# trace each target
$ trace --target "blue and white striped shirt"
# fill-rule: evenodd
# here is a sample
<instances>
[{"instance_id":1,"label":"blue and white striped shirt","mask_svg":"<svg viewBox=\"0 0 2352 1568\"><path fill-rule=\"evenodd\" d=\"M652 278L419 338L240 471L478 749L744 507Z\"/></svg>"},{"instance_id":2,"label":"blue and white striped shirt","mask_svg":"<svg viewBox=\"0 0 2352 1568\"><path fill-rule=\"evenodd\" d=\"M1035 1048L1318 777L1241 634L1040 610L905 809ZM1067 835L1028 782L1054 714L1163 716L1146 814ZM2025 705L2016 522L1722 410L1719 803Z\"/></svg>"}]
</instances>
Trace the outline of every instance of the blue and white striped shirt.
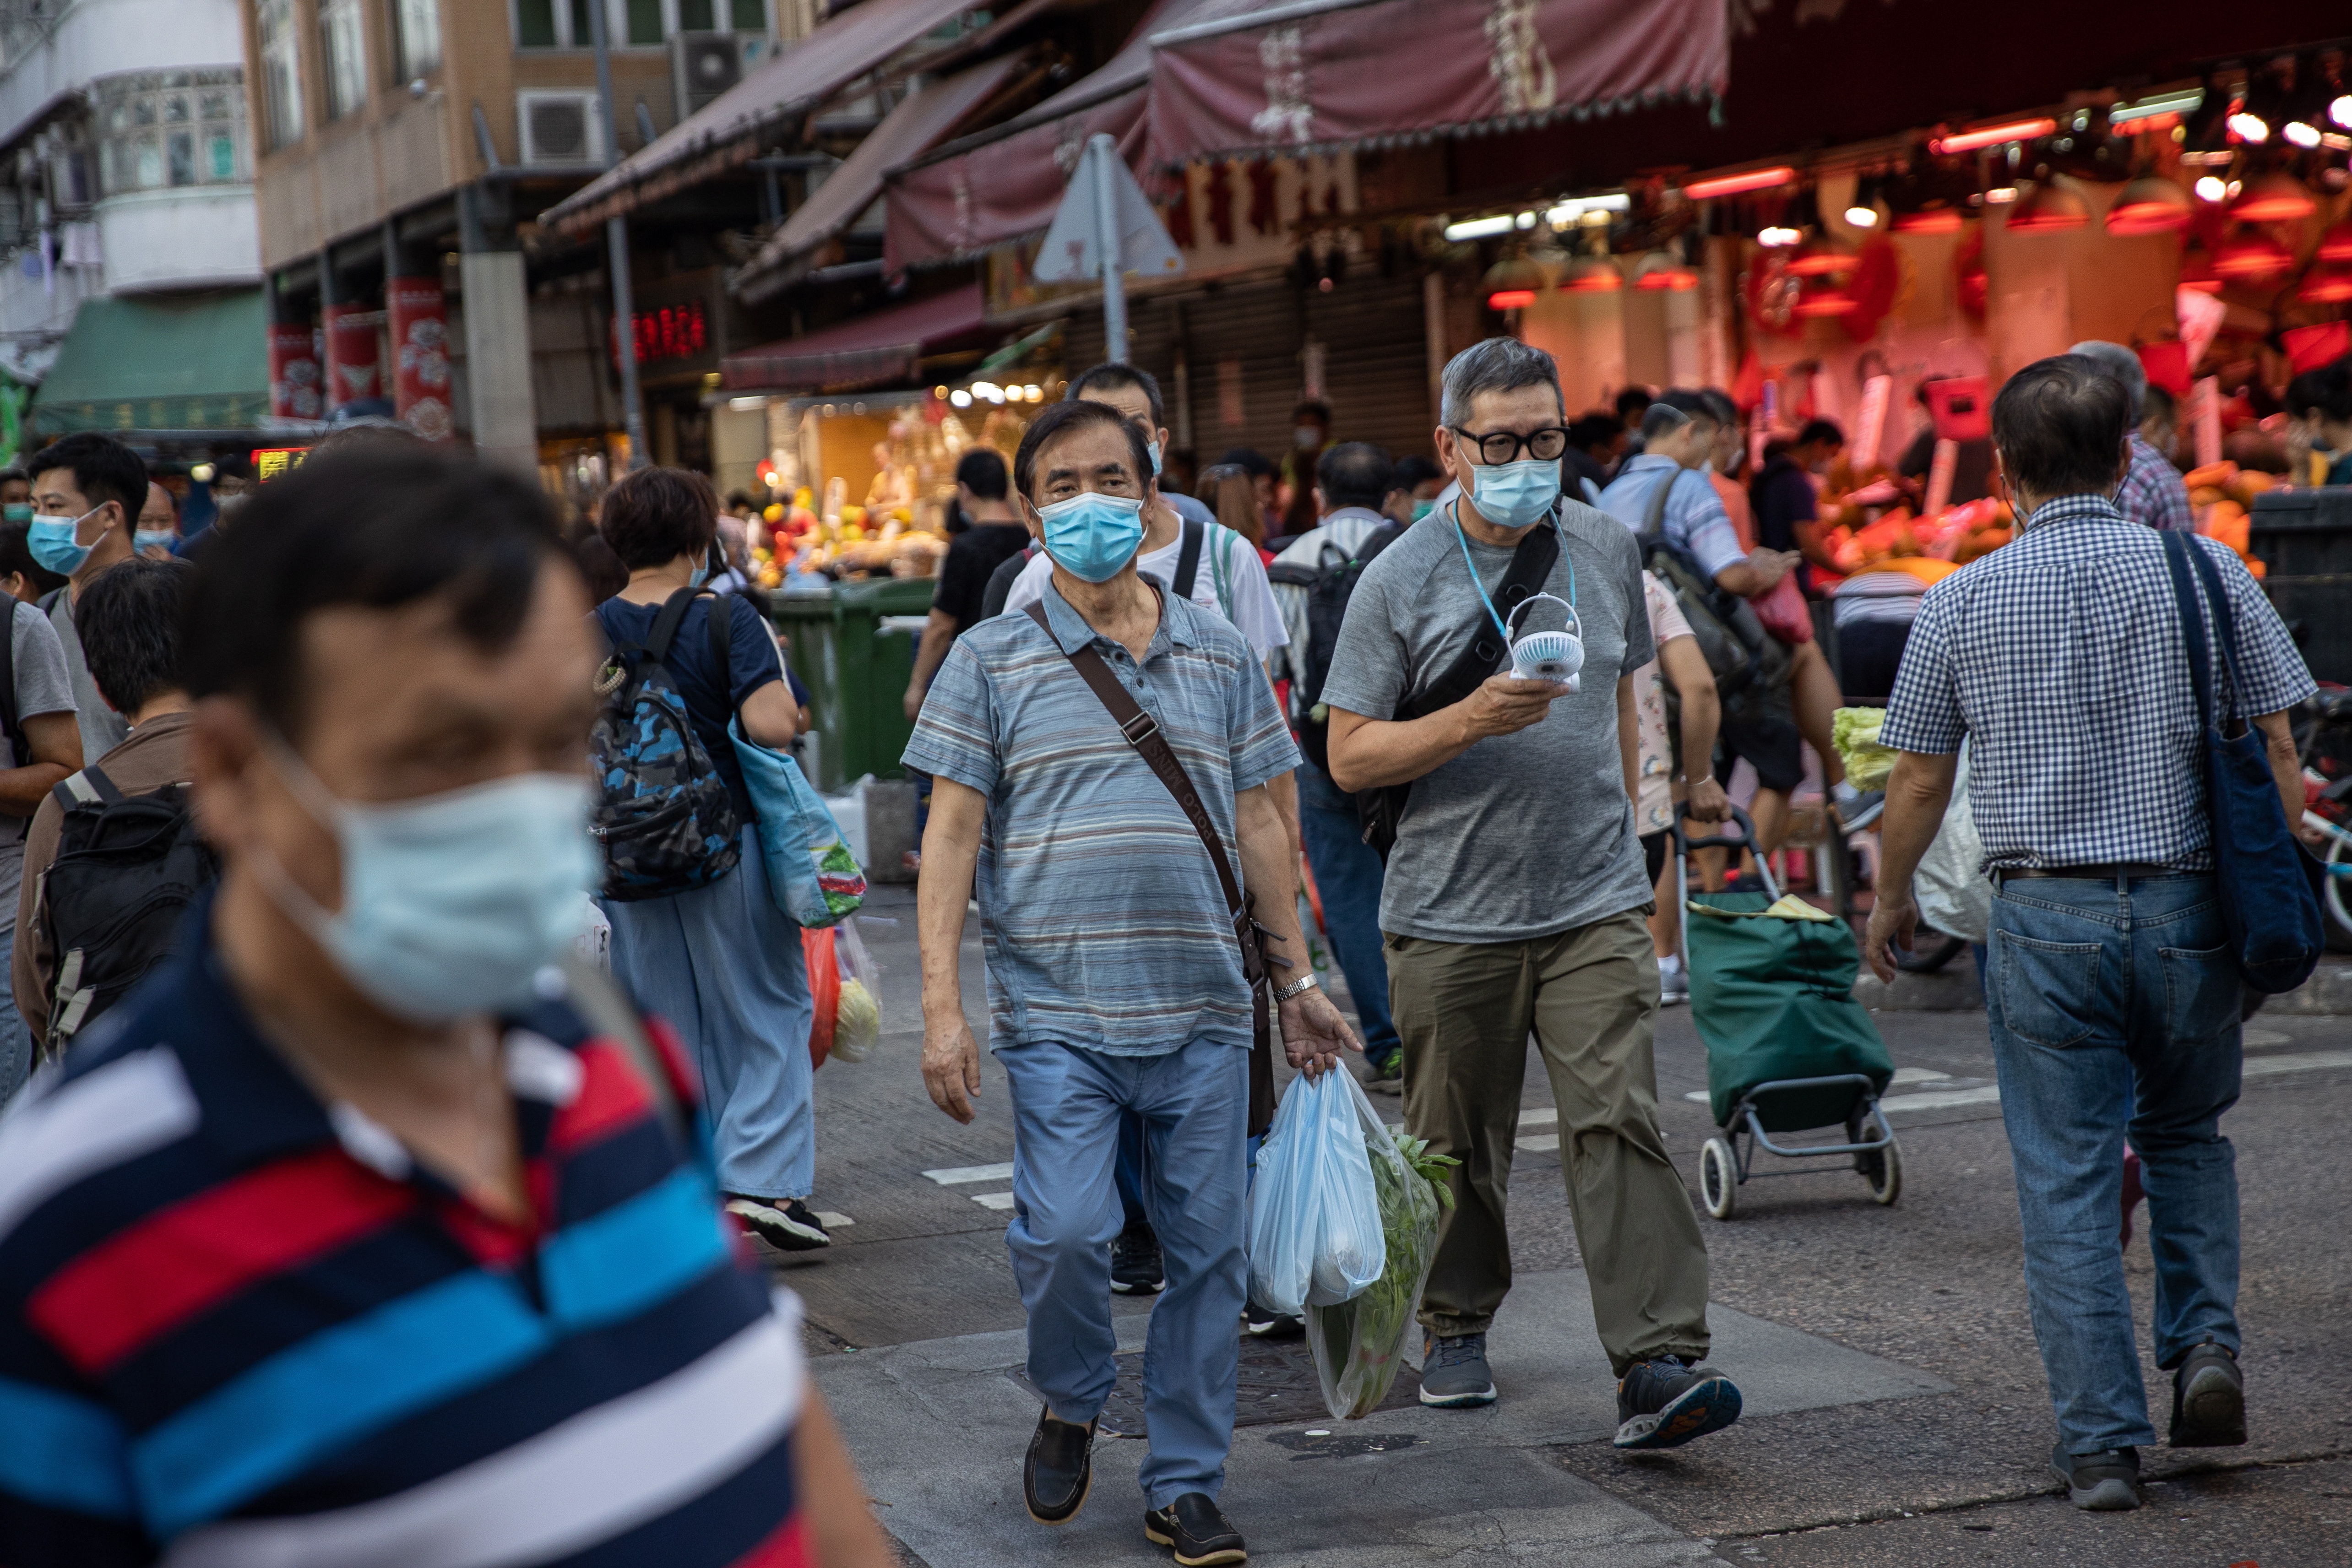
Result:
<instances>
[{"instance_id":1,"label":"blue and white striped shirt","mask_svg":"<svg viewBox=\"0 0 2352 1568\"><path fill-rule=\"evenodd\" d=\"M1222 887L1197 831L1066 656L1090 642L1164 733L1213 821L1238 877L1235 796L1297 766L1298 756L1251 647L1229 623L1170 594L1140 665L1118 643L1097 634L1049 585L1043 600L1054 636L1024 612L994 617L960 637L933 682L903 760L906 766L979 790L989 801L975 880L986 957L992 1038L995 1044L1051 1040L1116 1055L1160 1055L1202 1038L1246 1047L1252 1040L1252 1008Z\"/></svg>"}]
</instances>

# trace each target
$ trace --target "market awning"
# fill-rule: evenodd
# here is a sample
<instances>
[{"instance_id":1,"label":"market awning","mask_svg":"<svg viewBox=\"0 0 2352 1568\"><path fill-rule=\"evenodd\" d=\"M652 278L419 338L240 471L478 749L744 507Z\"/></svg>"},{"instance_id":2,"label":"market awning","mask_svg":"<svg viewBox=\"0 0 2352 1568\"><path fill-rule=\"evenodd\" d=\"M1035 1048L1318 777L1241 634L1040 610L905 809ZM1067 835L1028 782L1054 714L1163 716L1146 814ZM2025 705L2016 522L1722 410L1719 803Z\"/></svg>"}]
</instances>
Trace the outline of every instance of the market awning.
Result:
<instances>
[{"instance_id":1,"label":"market awning","mask_svg":"<svg viewBox=\"0 0 2352 1568\"><path fill-rule=\"evenodd\" d=\"M1097 131L1113 135L1131 165L1141 152L1152 64L1151 32L1203 17L1233 16L1265 8L1265 0L1160 0L1123 48L1103 67L1008 123L950 146L889 177L885 267L894 276L909 267L963 258L1048 228L1082 147Z\"/></svg>"},{"instance_id":2,"label":"market awning","mask_svg":"<svg viewBox=\"0 0 2352 1568\"><path fill-rule=\"evenodd\" d=\"M978 7L975 0L864 0L778 53L723 95L548 211L541 221L575 235L752 157L763 135L815 110L957 15Z\"/></svg>"},{"instance_id":3,"label":"market awning","mask_svg":"<svg viewBox=\"0 0 2352 1568\"><path fill-rule=\"evenodd\" d=\"M721 361L725 388L737 392L801 392L909 381L916 377L923 352L984 331L982 288L976 283L940 296L910 303L726 358Z\"/></svg>"},{"instance_id":4,"label":"market awning","mask_svg":"<svg viewBox=\"0 0 2352 1568\"><path fill-rule=\"evenodd\" d=\"M731 287L746 303L757 303L781 293L818 263L824 247L845 231L880 197L887 172L928 150L1003 89L1029 60L1018 52L987 60L956 75L928 83L892 110L742 268Z\"/></svg>"},{"instance_id":5,"label":"market awning","mask_svg":"<svg viewBox=\"0 0 2352 1568\"><path fill-rule=\"evenodd\" d=\"M1730 47L1727 6L1720 0L1297 0L1239 16L1198 17L1152 32L1146 162L1160 168L1234 156L1296 156L1589 119L1662 102L1720 95L1727 84Z\"/></svg>"},{"instance_id":6,"label":"market awning","mask_svg":"<svg viewBox=\"0 0 2352 1568\"><path fill-rule=\"evenodd\" d=\"M170 298L99 298L82 304L30 412L31 427L41 435L56 435L79 431L247 431L266 427L270 414L266 308L261 290L255 288Z\"/></svg>"}]
</instances>

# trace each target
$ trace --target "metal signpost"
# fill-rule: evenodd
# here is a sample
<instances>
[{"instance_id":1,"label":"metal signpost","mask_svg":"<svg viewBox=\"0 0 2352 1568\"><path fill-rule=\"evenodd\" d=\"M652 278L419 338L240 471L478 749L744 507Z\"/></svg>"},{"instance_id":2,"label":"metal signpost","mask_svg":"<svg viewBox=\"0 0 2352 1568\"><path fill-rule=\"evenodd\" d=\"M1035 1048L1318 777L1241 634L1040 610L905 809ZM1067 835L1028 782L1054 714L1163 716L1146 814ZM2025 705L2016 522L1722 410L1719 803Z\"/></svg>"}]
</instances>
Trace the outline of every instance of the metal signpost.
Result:
<instances>
[{"instance_id":1,"label":"metal signpost","mask_svg":"<svg viewBox=\"0 0 2352 1568\"><path fill-rule=\"evenodd\" d=\"M1100 281L1103 291L1107 359L1114 363L1128 361L1128 332L1124 275L1131 271L1149 277L1182 274L1186 266L1171 237L1108 133L1090 137L1060 208L1041 246L1034 276L1042 282Z\"/></svg>"}]
</instances>

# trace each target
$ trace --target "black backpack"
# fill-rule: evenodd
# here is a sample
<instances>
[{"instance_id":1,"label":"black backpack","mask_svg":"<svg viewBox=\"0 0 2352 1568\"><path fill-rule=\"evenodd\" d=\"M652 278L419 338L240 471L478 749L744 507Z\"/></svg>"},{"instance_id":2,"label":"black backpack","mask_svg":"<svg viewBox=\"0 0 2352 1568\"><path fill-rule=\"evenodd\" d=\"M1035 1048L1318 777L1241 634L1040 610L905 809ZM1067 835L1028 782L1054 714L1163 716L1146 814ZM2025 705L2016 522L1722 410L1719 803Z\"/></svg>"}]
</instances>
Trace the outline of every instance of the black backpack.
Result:
<instances>
[{"instance_id":1,"label":"black backpack","mask_svg":"<svg viewBox=\"0 0 2352 1568\"><path fill-rule=\"evenodd\" d=\"M645 643L620 644L599 673L595 689L603 704L592 732L590 753L598 791L591 831L606 858L605 897L625 902L667 896L715 883L740 862L740 824L731 798L692 726L685 700L664 663L688 607L703 590L681 589L665 602ZM729 625L734 601L715 597L708 618L713 658L722 685L729 679Z\"/></svg>"},{"instance_id":2,"label":"black backpack","mask_svg":"<svg viewBox=\"0 0 2352 1568\"><path fill-rule=\"evenodd\" d=\"M1325 544L1319 562L1312 566L1277 561L1266 570L1270 581L1302 588L1307 593L1308 638L1307 648L1293 658L1293 690L1299 716L1298 734L1302 750L1318 769L1328 772L1328 713L1320 700L1348 605L1364 568L1402 534L1406 526L1390 520L1366 537L1354 557L1343 557L1335 545Z\"/></svg>"},{"instance_id":3,"label":"black backpack","mask_svg":"<svg viewBox=\"0 0 2352 1568\"><path fill-rule=\"evenodd\" d=\"M53 966L45 1053L53 1055L173 953L185 910L219 875L219 856L198 832L184 784L125 798L99 767L89 766L53 788L64 812L57 853L41 878L35 896L41 940Z\"/></svg>"}]
</instances>

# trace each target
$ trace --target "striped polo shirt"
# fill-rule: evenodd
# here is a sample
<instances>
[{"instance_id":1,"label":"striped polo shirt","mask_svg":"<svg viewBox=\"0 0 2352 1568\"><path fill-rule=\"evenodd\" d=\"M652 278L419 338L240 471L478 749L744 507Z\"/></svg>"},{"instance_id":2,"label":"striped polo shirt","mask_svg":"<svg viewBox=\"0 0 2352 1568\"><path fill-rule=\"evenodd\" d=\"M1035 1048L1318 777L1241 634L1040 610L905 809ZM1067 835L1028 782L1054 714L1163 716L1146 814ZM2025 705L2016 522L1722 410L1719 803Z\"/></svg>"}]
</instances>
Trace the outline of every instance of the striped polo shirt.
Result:
<instances>
[{"instance_id":1,"label":"striped polo shirt","mask_svg":"<svg viewBox=\"0 0 2352 1568\"><path fill-rule=\"evenodd\" d=\"M965 785L988 798L974 888L982 919L993 1045L1052 1040L1115 1055L1159 1055L1202 1038L1247 1048L1252 1039L1251 1004L1224 897L1201 836L1066 656L1090 642L1168 738L1212 818L1239 878L1234 796L1297 767L1298 755L1250 644L1221 617L1162 592L1162 615L1140 664L1118 643L1097 634L1049 584L1043 598L1053 636L1024 612L989 619L958 639L932 684L903 760L908 767Z\"/></svg>"},{"instance_id":2,"label":"striped polo shirt","mask_svg":"<svg viewBox=\"0 0 2352 1568\"><path fill-rule=\"evenodd\" d=\"M679 1155L622 1046L592 1037L551 976L546 1000L504 1022L503 1052L536 1219L520 1227L489 1217L415 1163L393 1135L344 1104L323 1104L264 1042L225 980L208 938L192 941L0 1116L0 1563L16 1568L165 1563L176 1568L493 1568L505 1564L663 1564L667 1568L799 1568L806 1560L791 1450L804 1381L796 1303L772 1295L719 1216L707 1172ZM656 1027L683 1099L687 1079L673 1040Z\"/></svg>"}]
</instances>

